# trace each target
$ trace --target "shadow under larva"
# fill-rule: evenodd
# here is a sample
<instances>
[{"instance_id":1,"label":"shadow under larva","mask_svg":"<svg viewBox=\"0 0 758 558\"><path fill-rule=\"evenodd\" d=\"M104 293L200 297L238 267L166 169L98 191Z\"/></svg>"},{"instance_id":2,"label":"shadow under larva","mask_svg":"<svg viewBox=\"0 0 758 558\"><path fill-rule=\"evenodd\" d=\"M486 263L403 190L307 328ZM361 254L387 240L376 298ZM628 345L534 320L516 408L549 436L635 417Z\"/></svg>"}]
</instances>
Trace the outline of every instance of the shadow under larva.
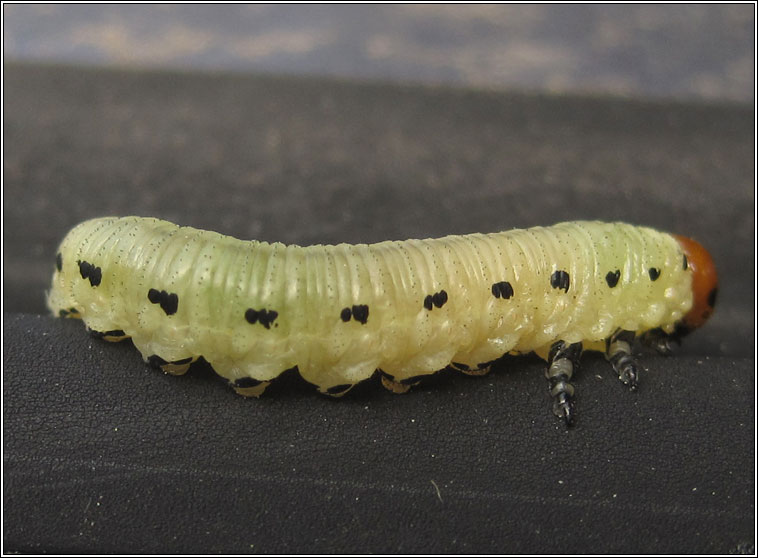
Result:
<instances>
[{"instance_id":1,"label":"shadow under larva","mask_svg":"<svg viewBox=\"0 0 758 558\"><path fill-rule=\"evenodd\" d=\"M148 217L105 217L84 222L70 231L60 245L47 305L56 316L82 319L90 330L108 342L130 338L146 360L166 372L180 376L201 356L241 395L258 397L279 374L293 369L325 395L340 396L378 371L385 388L404 394L424 376L448 367L473 376L487 374L491 362L507 354L535 353L547 361L547 376L555 414L571 424L574 420L572 375L583 351L602 351L623 382L634 390L640 373L630 348L637 339L665 353L688 332L704 323L712 312L717 290L717 276L710 254L694 240L624 223L568 222L546 227L420 240L390 241L367 245L301 246L241 240Z\"/></svg>"}]
</instances>

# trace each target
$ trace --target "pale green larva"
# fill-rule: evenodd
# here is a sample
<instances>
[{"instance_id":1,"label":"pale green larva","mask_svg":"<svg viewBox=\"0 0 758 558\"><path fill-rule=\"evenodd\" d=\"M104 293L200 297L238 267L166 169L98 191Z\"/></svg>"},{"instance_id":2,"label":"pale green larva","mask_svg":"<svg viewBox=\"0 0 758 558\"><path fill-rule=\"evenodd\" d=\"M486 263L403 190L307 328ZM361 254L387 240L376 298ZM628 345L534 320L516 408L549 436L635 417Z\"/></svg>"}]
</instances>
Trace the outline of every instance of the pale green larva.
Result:
<instances>
[{"instance_id":1,"label":"pale green larva","mask_svg":"<svg viewBox=\"0 0 758 558\"><path fill-rule=\"evenodd\" d=\"M704 322L715 299L716 275L709 255L696 241L622 223L572 222L541 228L366 245L300 246L240 240L151 218L111 217L89 220L75 227L60 244L48 305L56 315L80 318L98 335L112 342L130 337L145 358L170 373L181 374L201 355L243 395L260 395L271 380L292 367L323 392L338 396L379 369L385 387L405 392L418 377L451 366L468 373L483 373L491 362L507 353L535 352L549 361L548 376L556 414L571 422L573 388L569 381L582 349L604 351L624 382L636 386L637 368L630 355L629 342L641 333L665 350L667 341Z\"/></svg>"}]
</instances>

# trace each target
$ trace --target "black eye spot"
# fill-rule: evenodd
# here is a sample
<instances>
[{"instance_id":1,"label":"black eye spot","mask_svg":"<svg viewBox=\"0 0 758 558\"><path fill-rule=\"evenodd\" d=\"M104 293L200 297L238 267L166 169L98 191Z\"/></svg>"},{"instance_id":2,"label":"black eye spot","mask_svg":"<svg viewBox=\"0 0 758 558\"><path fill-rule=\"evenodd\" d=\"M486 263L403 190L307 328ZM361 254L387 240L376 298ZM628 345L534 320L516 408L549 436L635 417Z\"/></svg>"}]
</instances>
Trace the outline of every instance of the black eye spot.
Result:
<instances>
[{"instance_id":1,"label":"black eye spot","mask_svg":"<svg viewBox=\"0 0 758 558\"><path fill-rule=\"evenodd\" d=\"M343 322L347 322L351 319L352 315L352 311L348 306L341 311L340 317Z\"/></svg>"},{"instance_id":2,"label":"black eye spot","mask_svg":"<svg viewBox=\"0 0 758 558\"><path fill-rule=\"evenodd\" d=\"M611 272L608 272L605 279L609 287L612 288L617 285L620 278L620 270L616 270Z\"/></svg>"},{"instance_id":3,"label":"black eye spot","mask_svg":"<svg viewBox=\"0 0 758 558\"><path fill-rule=\"evenodd\" d=\"M688 267L688 262L686 254L683 254L683 268L685 271Z\"/></svg>"},{"instance_id":4,"label":"black eye spot","mask_svg":"<svg viewBox=\"0 0 758 558\"><path fill-rule=\"evenodd\" d=\"M569 274L565 271L561 270L556 270L551 276L551 287L558 289L562 289L566 292L568 292L570 284L570 278Z\"/></svg>"},{"instance_id":5,"label":"black eye spot","mask_svg":"<svg viewBox=\"0 0 758 558\"><path fill-rule=\"evenodd\" d=\"M514 291L510 283L506 281L498 282L493 284L491 288L491 292L495 298L499 298L508 299L512 297L514 293Z\"/></svg>"},{"instance_id":6,"label":"black eye spot","mask_svg":"<svg viewBox=\"0 0 758 558\"><path fill-rule=\"evenodd\" d=\"M56 256L56 267L59 272L62 271L62 255L59 251Z\"/></svg>"},{"instance_id":7,"label":"black eye spot","mask_svg":"<svg viewBox=\"0 0 758 558\"><path fill-rule=\"evenodd\" d=\"M649 270L649 274L651 281L655 281L659 278L660 274L660 269L653 267L652 266Z\"/></svg>"},{"instance_id":8,"label":"black eye spot","mask_svg":"<svg viewBox=\"0 0 758 558\"><path fill-rule=\"evenodd\" d=\"M433 306L433 299L432 295L427 295L424 300L423 304L424 308L428 310L432 310Z\"/></svg>"}]
</instances>

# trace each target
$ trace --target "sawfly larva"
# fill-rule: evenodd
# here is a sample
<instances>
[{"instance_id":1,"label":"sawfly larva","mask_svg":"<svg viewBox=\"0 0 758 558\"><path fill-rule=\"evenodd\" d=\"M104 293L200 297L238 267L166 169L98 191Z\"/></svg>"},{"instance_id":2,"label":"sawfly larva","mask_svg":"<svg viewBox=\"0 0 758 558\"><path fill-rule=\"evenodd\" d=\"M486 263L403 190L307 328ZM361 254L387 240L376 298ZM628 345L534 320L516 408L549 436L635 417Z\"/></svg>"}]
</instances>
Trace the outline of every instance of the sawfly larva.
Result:
<instances>
[{"instance_id":1,"label":"sawfly larva","mask_svg":"<svg viewBox=\"0 0 758 558\"><path fill-rule=\"evenodd\" d=\"M507 353L535 353L548 361L547 376L555 414L570 424L574 418L572 377L583 350L602 351L622 380L632 388L637 386L638 369L630 350L636 336L666 353L670 342L702 324L713 311L718 279L709 253L694 240L624 223L576 222L489 234L473 234L424 240L390 241L367 245L302 246L247 241L150 218L108 217L87 221L74 228L60 244L48 304L55 315L79 318L98 336L113 342L130 337L146 360L172 374L182 374L201 355L242 395L258 396L279 373L294 368L323 393L339 396L378 370L386 388L403 393L422 376L450 366L468 374L484 374L492 361Z\"/></svg>"}]
</instances>

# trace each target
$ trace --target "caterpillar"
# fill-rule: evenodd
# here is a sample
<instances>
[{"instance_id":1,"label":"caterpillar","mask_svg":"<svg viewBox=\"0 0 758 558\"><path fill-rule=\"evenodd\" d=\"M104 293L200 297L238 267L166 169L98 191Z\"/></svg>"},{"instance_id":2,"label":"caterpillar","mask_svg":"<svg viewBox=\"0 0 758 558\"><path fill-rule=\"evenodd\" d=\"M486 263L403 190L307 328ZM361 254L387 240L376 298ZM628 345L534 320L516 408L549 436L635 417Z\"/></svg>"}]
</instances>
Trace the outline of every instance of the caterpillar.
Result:
<instances>
[{"instance_id":1,"label":"caterpillar","mask_svg":"<svg viewBox=\"0 0 758 558\"><path fill-rule=\"evenodd\" d=\"M695 240L623 223L575 222L496 233L447 236L442 238L359 244L301 246L241 240L152 218L108 217L85 221L70 231L59 246L47 304L55 316L81 319L93 334L111 342L130 338L145 360L171 374L183 374L201 355L240 395L257 396L283 371L295 368L324 394L339 396L378 371L385 388L404 393L422 377L449 366L472 376L488 372L490 363L504 355L534 352L548 362L546 374L555 414L569 424L575 419L572 378L583 350L603 352L622 381L634 390L640 370L631 353L631 344L637 338L663 352L670 352L672 342L704 323L714 309L718 278L710 254Z\"/></svg>"}]
</instances>

